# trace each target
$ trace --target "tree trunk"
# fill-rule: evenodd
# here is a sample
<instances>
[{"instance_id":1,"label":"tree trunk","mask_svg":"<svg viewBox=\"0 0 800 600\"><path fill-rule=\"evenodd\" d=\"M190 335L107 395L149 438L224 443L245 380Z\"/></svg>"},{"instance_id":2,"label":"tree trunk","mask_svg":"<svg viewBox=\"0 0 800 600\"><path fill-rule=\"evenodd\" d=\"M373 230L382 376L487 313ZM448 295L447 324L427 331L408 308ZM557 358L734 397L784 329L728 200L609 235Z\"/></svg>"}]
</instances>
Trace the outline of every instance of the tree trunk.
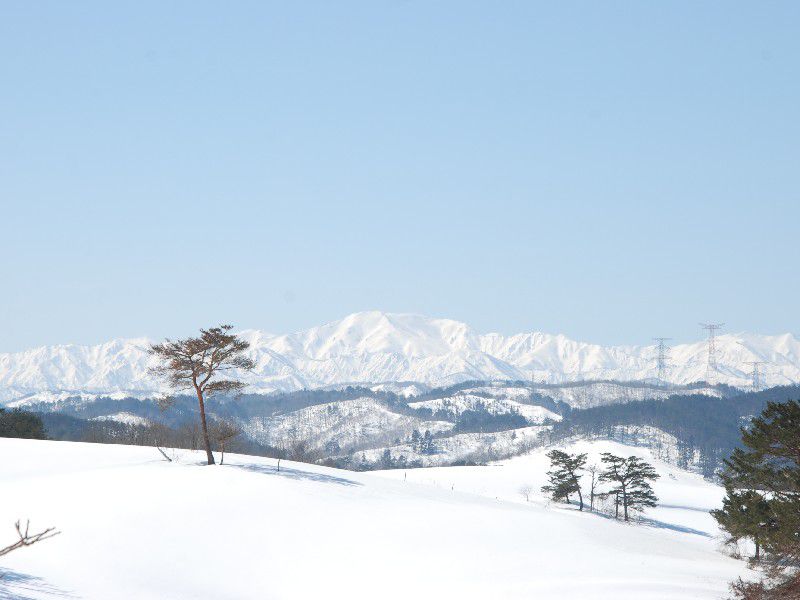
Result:
<instances>
[{"instance_id":1,"label":"tree trunk","mask_svg":"<svg viewBox=\"0 0 800 600\"><path fill-rule=\"evenodd\" d=\"M201 420L201 424L204 443L207 455L207 464L210 465L215 464L215 460L211 449L211 445L208 431L205 412L203 395L199 387L195 387L198 400Z\"/></svg>"},{"instance_id":2,"label":"tree trunk","mask_svg":"<svg viewBox=\"0 0 800 600\"><path fill-rule=\"evenodd\" d=\"M624 515L624 519L626 522L629 521L628 508L628 501L627 494L624 490L623 493L623 501Z\"/></svg>"},{"instance_id":3,"label":"tree trunk","mask_svg":"<svg viewBox=\"0 0 800 600\"><path fill-rule=\"evenodd\" d=\"M757 539L754 539L755 547L755 560L759 560L760 558L760 547L759 543Z\"/></svg>"},{"instance_id":4,"label":"tree trunk","mask_svg":"<svg viewBox=\"0 0 800 600\"><path fill-rule=\"evenodd\" d=\"M224 464L224 442L221 442L220 447L221 445L221 459L219 464L222 465Z\"/></svg>"},{"instance_id":5,"label":"tree trunk","mask_svg":"<svg viewBox=\"0 0 800 600\"><path fill-rule=\"evenodd\" d=\"M579 483L577 486L577 491L579 498L579 510L582 511L583 509L583 502L582 495ZM576 482L577 484L577 479Z\"/></svg>"}]
</instances>

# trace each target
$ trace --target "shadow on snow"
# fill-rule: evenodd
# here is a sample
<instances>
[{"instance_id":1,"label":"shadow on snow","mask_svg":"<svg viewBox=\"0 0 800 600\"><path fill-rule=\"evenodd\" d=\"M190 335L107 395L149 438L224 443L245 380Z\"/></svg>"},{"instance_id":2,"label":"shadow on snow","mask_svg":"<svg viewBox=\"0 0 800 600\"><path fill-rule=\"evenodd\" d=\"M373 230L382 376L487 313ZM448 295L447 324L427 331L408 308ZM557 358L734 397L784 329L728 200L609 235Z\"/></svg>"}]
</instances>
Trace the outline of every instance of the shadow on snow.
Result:
<instances>
[{"instance_id":1,"label":"shadow on snow","mask_svg":"<svg viewBox=\"0 0 800 600\"><path fill-rule=\"evenodd\" d=\"M653 528L670 530L682 533L686 533L708 538L714 537L707 532L684 526L657 520L652 518L642 516L638 514L633 514L629 523L638 524ZM585 507L584 514L594 515L606 519L625 523L622 517L617 518L612 515L597 510L592 511ZM571 500L568 505L577 508L578 504ZM658 505L670 508L687 508L685 507L677 507L665 505ZM696 509L702 512L707 512L700 509Z\"/></svg>"},{"instance_id":2,"label":"shadow on snow","mask_svg":"<svg viewBox=\"0 0 800 600\"><path fill-rule=\"evenodd\" d=\"M638 517L637 521L647 526L662 529L666 529L683 533L687 533L708 538L713 537L707 532L684 526L668 523L645 517Z\"/></svg>"},{"instance_id":3,"label":"shadow on snow","mask_svg":"<svg viewBox=\"0 0 800 600\"><path fill-rule=\"evenodd\" d=\"M0 569L0 600L10 600L59 599L67 599L78 598L71 593L57 588L49 584L42 578L6 569Z\"/></svg>"},{"instance_id":4,"label":"shadow on snow","mask_svg":"<svg viewBox=\"0 0 800 600\"><path fill-rule=\"evenodd\" d=\"M313 481L323 483L327 483L348 486L362 486L363 484L346 478L300 470L288 467L281 467L279 471L275 466L252 464L226 464L226 466L266 475L278 476L296 480Z\"/></svg>"}]
</instances>

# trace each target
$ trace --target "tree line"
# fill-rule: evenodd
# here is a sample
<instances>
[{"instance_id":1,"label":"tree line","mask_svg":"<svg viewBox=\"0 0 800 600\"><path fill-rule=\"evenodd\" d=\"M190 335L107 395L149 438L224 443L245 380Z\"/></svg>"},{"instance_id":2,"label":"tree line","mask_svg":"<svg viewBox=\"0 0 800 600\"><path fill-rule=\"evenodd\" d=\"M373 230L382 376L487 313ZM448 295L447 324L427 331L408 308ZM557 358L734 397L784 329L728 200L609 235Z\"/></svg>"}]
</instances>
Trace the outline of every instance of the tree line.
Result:
<instances>
[{"instance_id":1,"label":"tree line","mask_svg":"<svg viewBox=\"0 0 800 600\"><path fill-rule=\"evenodd\" d=\"M677 465L687 469L694 460L695 450L700 454L699 467L705 477L712 479L723 465L723 461L740 443L740 429L742 422L761 412L769 401L779 402L798 394L798 386L781 386L758 392L744 393L730 397L716 398L703 395L674 395L662 400L649 400L607 405L565 412L562 421L553 425L548 442L553 443L576 436L615 438L620 426L652 426L676 438L678 442Z\"/></svg>"}]
</instances>

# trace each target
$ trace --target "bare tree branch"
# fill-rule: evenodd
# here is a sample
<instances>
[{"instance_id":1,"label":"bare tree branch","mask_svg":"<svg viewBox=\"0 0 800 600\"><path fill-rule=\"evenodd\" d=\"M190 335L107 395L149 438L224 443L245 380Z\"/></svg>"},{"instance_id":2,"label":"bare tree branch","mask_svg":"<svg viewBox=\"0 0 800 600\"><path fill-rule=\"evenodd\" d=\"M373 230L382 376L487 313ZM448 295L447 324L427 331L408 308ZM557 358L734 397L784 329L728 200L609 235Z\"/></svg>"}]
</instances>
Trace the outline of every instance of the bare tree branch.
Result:
<instances>
[{"instance_id":1,"label":"bare tree branch","mask_svg":"<svg viewBox=\"0 0 800 600\"><path fill-rule=\"evenodd\" d=\"M23 547L30 546L38 542L51 538L60 533L53 527L48 528L38 533L32 534L29 533L29 520L27 520L23 531L20 520L15 523L15 527L19 538L17 542L0 549L0 556L6 555L13 551Z\"/></svg>"}]
</instances>

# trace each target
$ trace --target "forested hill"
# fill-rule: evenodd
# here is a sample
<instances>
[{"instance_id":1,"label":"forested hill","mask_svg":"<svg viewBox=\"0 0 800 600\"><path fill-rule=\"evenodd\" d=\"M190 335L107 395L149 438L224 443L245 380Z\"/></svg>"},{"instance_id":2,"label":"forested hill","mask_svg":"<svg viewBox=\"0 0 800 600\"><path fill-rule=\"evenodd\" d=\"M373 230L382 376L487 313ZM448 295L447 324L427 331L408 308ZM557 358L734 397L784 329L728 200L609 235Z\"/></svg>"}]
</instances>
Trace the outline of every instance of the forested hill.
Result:
<instances>
[{"instance_id":1,"label":"forested hill","mask_svg":"<svg viewBox=\"0 0 800 600\"><path fill-rule=\"evenodd\" d=\"M730 388L708 389L709 393L654 387L634 388L614 382L587 382L554 388L540 386L533 390L523 382L476 382L427 391L411 398L359 386L333 390L304 390L290 393L217 398L207 409L213 422L232 422L242 433L235 442L236 451L314 461L329 461L342 467L387 468L396 464L435 465L485 463L572 438L603 438L663 451L661 458L712 477L740 440L740 429L771 400L780 401L800 397L800 386L782 386L755 393L738 393ZM49 437L53 439L137 443L164 437L165 427L174 446L196 447L196 398L178 395L166 411L155 400L98 398L77 398L25 406L28 411L40 413ZM428 432L432 441L424 447L414 441Z\"/></svg>"},{"instance_id":2,"label":"forested hill","mask_svg":"<svg viewBox=\"0 0 800 600\"><path fill-rule=\"evenodd\" d=\"M678 441L679 463L692 464L695 451L700 453L700 465L705 476L711 477L722 462L740 442L741 436L740 428L748 426L751 417L760 413L768 401L782 402L787 400L800 398L800 386L781 386L758 392L743 393L729 398L700 395L674 395L662 400L651 400L599 406L582 410L567 411L559 423L554 424L551 434L551 441L574 437L599 437L614 438L624 435L623 427L653 427L675 437Z\"/></svg>"}]
</instances>

